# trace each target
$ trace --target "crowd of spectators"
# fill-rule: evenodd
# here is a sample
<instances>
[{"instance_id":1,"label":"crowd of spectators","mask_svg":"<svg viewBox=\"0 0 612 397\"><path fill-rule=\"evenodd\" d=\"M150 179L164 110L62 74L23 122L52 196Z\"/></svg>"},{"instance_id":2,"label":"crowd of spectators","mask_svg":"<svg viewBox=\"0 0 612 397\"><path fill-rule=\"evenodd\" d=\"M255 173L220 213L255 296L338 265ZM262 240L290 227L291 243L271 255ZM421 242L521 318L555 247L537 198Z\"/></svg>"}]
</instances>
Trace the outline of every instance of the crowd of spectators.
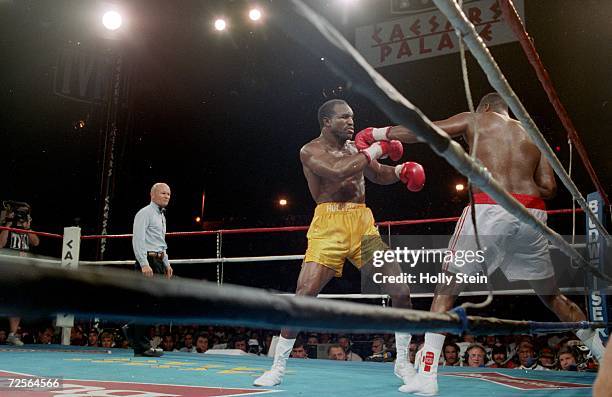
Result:
<instances>
[{"instance_id":1,"label":"crowd of spectators","mask_svg":"<svg viewBox=\"0 0 612 397\"><path fill-rule=\"evenodd\" d=\"M460 337L448 336L440 360L441 366L455 366L543 370L596 371L599 365L589 354L588 349L571 333L534 336L523 335L475 337L471 335ZM162 324L148 327L148 337L151 344L168 352L206 353L209 349L237 349L251 355L266 355L272 344L273 338L279 331L233 327L185 325L171 326ZM327 359L341 361L391 362L395 360L395 343L393 334L372 335L368 334L356 334L352 335L304 332L299 335L290 356L297 359ZM121 326L103 326L80 323L71 329L71 345L95 348L131 348ZM20 339L27 344L58 344L60 340L60 330L48 325L30 329L26 326L19 329ZM422 347L423 336L415 335L410 346L410 361L414 362L417 351ZM0 344L7 344L8 329L0 328Z\"/></svg>"}]
</instances>

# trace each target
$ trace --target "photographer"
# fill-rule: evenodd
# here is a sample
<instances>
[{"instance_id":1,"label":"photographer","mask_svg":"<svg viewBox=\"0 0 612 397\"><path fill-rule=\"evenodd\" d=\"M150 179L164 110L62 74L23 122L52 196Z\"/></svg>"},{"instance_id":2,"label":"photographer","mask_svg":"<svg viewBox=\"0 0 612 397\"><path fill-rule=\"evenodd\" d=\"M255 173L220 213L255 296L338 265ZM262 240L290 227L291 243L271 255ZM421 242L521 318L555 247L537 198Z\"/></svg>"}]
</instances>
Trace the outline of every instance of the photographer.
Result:
<instances>
[{"instance_id":1,"label":"photographer","mask_svg":"<svg viewBox=\"0 0 612 397\"><path fill-rule=\"evenodd\" d=\"M3 202L4 210L4 222L3 226L27 230L31 229L31 207L26 203L9 201ZM0 233L0 248L7 248L19 251L19 256L25 256L26 252L30 251L30 248L38 246L40 242L38 236L32 233L22 233L3 229ZM9 324L10 328L6 343L18 346L24 345L18 335L18 330L20 321L20 317L9 317Z\"/></svg>"},{"instance_id":2,"label":"photographer","mask_svg":"<svg viewBox=\"0 0 612 397\"><path fill-rule=\"evenodd\" d=\"M32 219L30 215L31 209L27 203L9 202L4 202L6 213L4 226L20 229L30 230ZM22 233L13 231L3 230L0 233L0 249L5 247L23 252L30 251L30 248L38 246L40 242L39 238L36 234L30 233Z\"/></svg>"}]
</instances>

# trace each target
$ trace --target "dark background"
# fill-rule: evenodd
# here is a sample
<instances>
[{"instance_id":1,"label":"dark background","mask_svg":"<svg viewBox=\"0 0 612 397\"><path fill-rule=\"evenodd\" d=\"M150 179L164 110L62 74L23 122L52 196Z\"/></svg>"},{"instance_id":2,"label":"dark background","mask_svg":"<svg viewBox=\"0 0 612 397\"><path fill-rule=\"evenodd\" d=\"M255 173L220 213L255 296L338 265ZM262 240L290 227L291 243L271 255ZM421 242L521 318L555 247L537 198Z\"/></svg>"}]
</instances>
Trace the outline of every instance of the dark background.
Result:
<instances>
[{"instance_id":1,"label":"dark background","mask_svg":"<svg viewBox=\"0 0 612 397\"><path fill-rule=\"evenodd\" d=\"M336 97L347 99L355 111L357 129L390 124L389 118L337 77L321 61L270 23L275 10L273 1L261 1L267 20L255 27L245 19L248 1L182 1L128 0L119 2L128 16L125 37L119 42L109 42L97 36L95 2L76 0L38 1L0 0L0 146L4 158L0 198L30 202L35 230L61 233L63 227L78 223L86 234L100 233L102 155L106 117L105 105L81 103L54 95L53 85L60 49L76 47L100 54L122 51L130 93L122 98L109 229L109 233L130 233L134 213L149 202L148 191L153 182L164 181L172 187L172 199L167 213L168 231L200 230L203 226L193 221L200 212L202 191L206 191L205 228L307 224L315 206L303 177L298 155L300 147L320 133L315 112L324 100ZM612 2L604 0L525 0L527 27L607 191L612 181L611 129ZM399 184L381 187L368 184L368 203L378 220L386 220L457 216L467 200L464 193L456 193L453 186L464 179L425 145L406 146L404 158L424 164L429 182L421 193L411 193ZM467 110L458 53L379 69L382 74L433 121ZM565 165L569 155L566 135L517 42L493 47L491 51L515 91ZM329 1L308 1L352 41L355 27L390 18L390 1ZM303 232L289 234L230 236L224 238L223 256L294 254L303 253L306 243ZM274 264L225 266L226 280L288 290L294 287L299 266ZM168 239L170 258L214 257L215 238ZM475 100L491 90L476 62L468 53L468 66ZM452 224L393 229L394 234L451 234ZM110 241L106 258L131 258L130 240ZM573 178L584 195L594 189L576 154ZM177 267L179 275L215 279L215 269L190 266ZM230 19L230 30L221 35L211 30L212 17L223 14ZM353 290L359 275L347 268L348 277L333 284L331 290ZM570 196L561 186L557 197L550 202L550 208L571 208ZM44 239L38 252L59 256L58 241ZM569 232L569 216L561 216L549 222L561 232ZM85 257L95 257L95 245L87 241L81 249ZM281 196L290 202L284 209L276 204ZM584 217L578 216L578 233L583 233ZM86 122L84 128L74 128L80 119Z\"/></svg>"}]
</instances>

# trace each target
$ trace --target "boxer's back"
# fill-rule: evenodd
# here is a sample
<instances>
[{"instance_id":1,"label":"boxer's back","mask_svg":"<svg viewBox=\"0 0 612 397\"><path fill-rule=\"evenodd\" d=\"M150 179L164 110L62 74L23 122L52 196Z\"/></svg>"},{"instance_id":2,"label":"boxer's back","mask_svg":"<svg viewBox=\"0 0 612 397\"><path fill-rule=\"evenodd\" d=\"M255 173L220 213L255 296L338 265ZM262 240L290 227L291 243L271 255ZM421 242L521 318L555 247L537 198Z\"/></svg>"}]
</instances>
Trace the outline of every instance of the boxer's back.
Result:
<instances>
[{"instance_id":1,"label":"boxer's back","mask_svg":"<svg viewBox=\"0 0 612 397\"><path fill-rule=\"evenodd\" d=\"M520 122L500 113L489 112L475 113L476 117L475 127L479 133L476 156L479 160L503 186L508 191L512 193L540 196L540 192L534 178L540 159L540 152L536 145L530 140ZM468 128L466 138L472 152L474 143L474 132L472 128Z\"/></svg>"}]
</instances>

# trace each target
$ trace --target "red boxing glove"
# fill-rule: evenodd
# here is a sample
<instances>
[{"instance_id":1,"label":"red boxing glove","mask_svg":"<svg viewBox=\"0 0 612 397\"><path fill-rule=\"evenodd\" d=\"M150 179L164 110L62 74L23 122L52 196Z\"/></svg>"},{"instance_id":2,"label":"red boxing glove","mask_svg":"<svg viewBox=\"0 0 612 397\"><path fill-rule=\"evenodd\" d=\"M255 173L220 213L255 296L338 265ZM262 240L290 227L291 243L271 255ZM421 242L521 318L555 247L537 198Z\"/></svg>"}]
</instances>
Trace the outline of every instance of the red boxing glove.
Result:
<instances>
[{"instance_id":1,"label":"red boxing glove","mask_svg":"<svg viewBox=\"0 0 612 397\"><path fill-rule=\"evenodd\" d=\"M400 141L395 140L393 141L385 141L375 142L370 146L360 151L368 158L369 162L376 159L390 157L392 161L397 161L402 157L403 153L403 147Z\"/></svg>"},{"instance_id":2,"label":"red boxing glove","mask_svg":"<svg viewBox=\"0 0 612 397\"><path fill-rule=\"evenodd\" d=\"M407 189L413 192L417 192L422 190L426 180L424 168L419 163L413 162L405 162L407 163L400 164L395 167L395 173L398 178L406 185Z\"/></svg>"},{"instance_id":3,"label":"red boxing glove","mask_svg":"<svg viewBox=\"0 0 612 397\"><path fill-rule=\"evenodd\" d=\"M362 130L356 134L354 139L357 149L362 150L366 149L371 146L374 142L379 141L387 141L388 139L387 134L391 127L378 128L369 127Z\"/></svg>"}]
</instances>

